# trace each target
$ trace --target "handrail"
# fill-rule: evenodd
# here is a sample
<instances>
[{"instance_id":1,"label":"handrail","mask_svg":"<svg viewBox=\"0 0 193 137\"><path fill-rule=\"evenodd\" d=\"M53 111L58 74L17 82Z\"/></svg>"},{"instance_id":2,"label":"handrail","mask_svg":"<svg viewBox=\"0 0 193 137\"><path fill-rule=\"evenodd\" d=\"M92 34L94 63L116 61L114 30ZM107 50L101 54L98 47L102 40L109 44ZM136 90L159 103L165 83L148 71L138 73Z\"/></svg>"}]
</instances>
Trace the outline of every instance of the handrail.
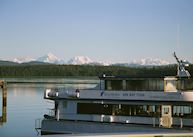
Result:
<instances>
[{"instance_id":1,"label":"handrail","mask_svg":"<svg viewBox=\"0 0 193 137\"><path fill-rule=\"evenodd\" d=\"M41 118L39 118L35 120L35 128L36 130L41 129L41 124L43 119Z\"/></svg>"}]
</instances>

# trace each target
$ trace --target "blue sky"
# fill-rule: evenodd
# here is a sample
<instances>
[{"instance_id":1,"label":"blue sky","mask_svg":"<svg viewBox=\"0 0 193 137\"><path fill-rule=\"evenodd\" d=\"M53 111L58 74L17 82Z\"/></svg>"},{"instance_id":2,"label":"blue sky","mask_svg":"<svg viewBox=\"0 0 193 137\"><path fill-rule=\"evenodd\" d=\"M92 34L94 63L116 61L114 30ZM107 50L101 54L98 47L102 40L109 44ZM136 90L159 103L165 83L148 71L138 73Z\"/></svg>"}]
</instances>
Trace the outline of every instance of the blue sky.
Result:
<instances>
[{"instance_id":1,"label":"blue sky","mask_svg":"<svg viewBox=\"0 0 193 137\"><path fill-rule=\"evenodd\" d=\"M193 62L193 0L0 0L0 59L5 59L17 57L23 57L28 56L36 58L50 52L66 60L74 56L80 55L87 56L94 60L110 60L114 62L128 62L134 59L146 58L146 57L163 59L174 62L172 55L173 51L176 51L179 56L186 58L191 62Z\"/></svg>"}]
</instances>

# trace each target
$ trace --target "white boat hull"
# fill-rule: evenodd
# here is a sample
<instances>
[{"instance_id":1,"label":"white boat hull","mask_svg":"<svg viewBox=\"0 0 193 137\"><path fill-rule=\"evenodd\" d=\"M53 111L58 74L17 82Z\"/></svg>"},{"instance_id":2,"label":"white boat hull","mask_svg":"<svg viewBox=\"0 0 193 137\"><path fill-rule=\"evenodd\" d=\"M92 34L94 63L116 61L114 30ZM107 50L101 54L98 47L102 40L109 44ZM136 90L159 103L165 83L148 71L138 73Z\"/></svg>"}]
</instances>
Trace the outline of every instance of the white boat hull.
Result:
<instances>
[{"instance_id":1,"label":"white boat hull","mask_svg":"<svg viewBox=\"0 0 193 137\"><path fill-rule=\"evenodd\" d=\"M163 133L170 132L179 132L179 130L181 130L180 132L190 132L190 128L189 130L186 130L178 128L160 128L157 124L156 127L153 127L149 125L141 125L129 124L111 123L90 122L76 121L71 121L59 120L61 121L53 120L48 120L46 119L42 121L41 135L42 134L71 134L90 133L124 133L133 132L131 133L140 132L149 132L153 133L158 132L165 132Z\"/></svg>"}]
</instances>

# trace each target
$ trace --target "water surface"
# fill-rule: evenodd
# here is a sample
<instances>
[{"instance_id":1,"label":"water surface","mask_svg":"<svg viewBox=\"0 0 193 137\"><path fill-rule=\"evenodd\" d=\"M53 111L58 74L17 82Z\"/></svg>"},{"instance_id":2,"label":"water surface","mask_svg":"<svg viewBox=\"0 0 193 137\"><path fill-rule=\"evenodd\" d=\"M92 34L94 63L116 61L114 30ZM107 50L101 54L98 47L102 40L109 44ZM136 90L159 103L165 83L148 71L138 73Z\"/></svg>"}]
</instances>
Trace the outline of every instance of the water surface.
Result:
<instances>
[{"instance_id":1,"label":"water surface","mask_svg":"<svg viewBox=\"0 0 193 137\"><path fill-rule=\"evenodd\" d=\"M43 115L49 112L49 109L54 107L54 105L52 101L43 99L44 90L47 88L91 88L96 86L96 80L86 80L85 84L80 80L63 80L64 82L58 84L56 83L45 83L47 82L41 83L8 83L7 87L8 87L7 109L7 122L2 125L0 125L0 136L3 137L16 137L37 136L37 133L35 129L35 120L39 118L43 118ZM0 105L2 106L2 94L0 91ZM66 82L69 84L65 84L65 81L72 81L70 82ZM2 108L1 106L0 108L0 112L2 112ZM42 81L44 80L40 80L38 81Z\"/></svg>"}]
</instances>

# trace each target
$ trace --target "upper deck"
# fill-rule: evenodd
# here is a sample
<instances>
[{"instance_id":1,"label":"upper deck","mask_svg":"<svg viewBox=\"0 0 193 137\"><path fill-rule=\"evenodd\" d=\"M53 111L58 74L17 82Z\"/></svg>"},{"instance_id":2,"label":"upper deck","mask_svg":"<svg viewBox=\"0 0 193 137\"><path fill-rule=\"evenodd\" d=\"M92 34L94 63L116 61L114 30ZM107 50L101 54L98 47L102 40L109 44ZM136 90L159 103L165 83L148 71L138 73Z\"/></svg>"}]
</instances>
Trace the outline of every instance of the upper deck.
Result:
<instances>
[{"instance_id":1,"label":"upper deck","mask_svg":"<svg viewBox=\"0 0 193 137\"><path fill-rule=\"evenodd\" d=\"M188 91L193 90L193 78L180 78L174 77L156 78L150 78L140 77L142 78L136 77L136 78L117 76L108 76L102 75L104 76L99 77L100 81L100 89L109 91L107 90L126 91L163 91L167 92L184 91Z\"/></svg>"},{"instance_id":2,"label":"upper deck","mask_svg":"<svg viewBox=\"0 0 193 137\"><path fill-rule=\"evenodd\" d=\"M60 89L56 90L46 90L45 95L44 97L48 99L63 99L96 100L111 100L118 101L122 100L127 101L135 101L133 100L140 101L159 101L168 102L172 101L187 102L193 102L193 79L189 78L190 79L172 77L158 78L134 78L122 77L107 76L103 77L100 77L100 82L96 89L68 89L64 90Z\"/></svg>"}]
</instances>

